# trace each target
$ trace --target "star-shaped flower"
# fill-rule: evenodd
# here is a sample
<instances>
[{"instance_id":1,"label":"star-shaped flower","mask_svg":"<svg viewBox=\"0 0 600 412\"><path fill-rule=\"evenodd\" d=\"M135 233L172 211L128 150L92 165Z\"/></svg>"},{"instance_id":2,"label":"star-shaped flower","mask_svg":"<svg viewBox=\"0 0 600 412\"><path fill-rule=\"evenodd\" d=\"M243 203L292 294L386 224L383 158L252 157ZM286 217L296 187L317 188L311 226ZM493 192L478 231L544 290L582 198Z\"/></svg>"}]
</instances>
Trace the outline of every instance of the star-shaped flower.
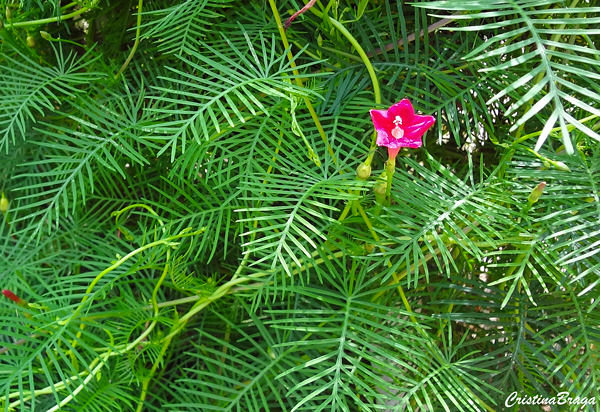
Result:
<instances>
[{"instance_id":1,"label":"star-shaped flower","mask_svg":"<svg viewBox=\"0 0 600 412\"><path fill-rule=\"evenodd\" d=\"M393 159L402 147L414 148L418 148L422 146L422 135L435 123L435 117L426 115L416 115L411 102L407 99L402 99L400 102L393 105L387 110L369 110L377 133L377 138L376 142L378 146L383 146L388 147L389 157Z\"/></svg>"}]
</instances>

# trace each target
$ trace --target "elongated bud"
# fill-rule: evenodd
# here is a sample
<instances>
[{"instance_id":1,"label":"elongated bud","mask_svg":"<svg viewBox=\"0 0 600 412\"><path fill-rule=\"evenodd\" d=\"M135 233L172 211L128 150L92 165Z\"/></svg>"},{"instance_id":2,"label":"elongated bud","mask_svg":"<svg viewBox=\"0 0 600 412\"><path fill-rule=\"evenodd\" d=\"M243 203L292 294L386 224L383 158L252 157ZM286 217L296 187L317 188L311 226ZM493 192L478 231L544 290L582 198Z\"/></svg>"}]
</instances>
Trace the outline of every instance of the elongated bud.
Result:
<instances>
[{"instance_id":1,"label":"elongated bud","mask_svg":"<svg viewBox=\"0 0 600 412\"><path fill-rule=\"evenodd\" d=\"M356 174L359 179L364 180L368 179L370 177L371 173L371 166L364 163L361 163L358 167L356 171Z\"/></svg>"},{"instance_id":2,"label":"elongated bud","mask_svg":"<svg viewBox=\"0 0 600 412\"><path fill-rule=\"evenodd\" d=\"M322 47L323 45L323 39L320 33L317 38L317 43L319 47Z\"/></svg>"},{"instance_id":3,"label":"elongated bud","mask_svg":"<svg viewBox=\"0 0 600 412\"><path fill-rule=\"evenodd\" d=\"M2 212L4 214L8 210L9 206L9 202L7 198L5 196L3 191L0 198L0 212Z\"/></svg>"},{"instance_id":4,"label":"elongated bud","mask_svg":"<svg viewBox=\"0 0 600 412\"><path fill-rule=\"evenodd\" d=\"M47 32L45 31L41 31L39 32L41 37L46 40L49 41L53 40L52 36Z\"/></svg>"},{"instance_id":5,"label":"elongated bud","mask_svg":"<svg viewBox=\"0 0 600 412\"><path fill-rule=\"evenodd\" d=\"M558 170L562 171L569 172L571 171L569 167L564 163L559 161L555 161L557 162L552 162L553 166Z\"/></svg>"},{"instance_id":6,"label":"elongated bud","mask_svg":"<svg viewBox=\"0 0 600 412\"><path fill-rule=\"evenodd\" d=\"M28 47L33 48L35 47L36 43L35 38L32 36L27 36L26 43Z\"/></svg>"},{"instance_id":7,"label":"elongated bud","mask_svg":"<svg viewBox=\"0 0 600 412\"><path fill-rule=\"evenodd\" d=\"M6 5L5 13L7 21L9 21L9 23L12 19L12 13L11 9L7 6Z\"/></svg>"},{"instance_id":8,"label":"elongated bud","mask_svg":"<svg viewBox=\"0 0 600 412\"><path fill-rule=\"evenodd\" d=\"M2 294L9 299L16 303L20 306L27 306L27 302L24 300L20 298L11 291L4 289L3 288L2 293Z\"/></svg>"},{"instance_id":9,"label":"elongated bud","mask_svg":"<svg viewBox=\"0 0 600 412\"><path fill-rule=\"evenodd\" d=\"M528 204L531 205L535 204L539 199L543 192L545 187L546 187L546 182L542 182L536 186L537 187L533 189L528 198Z\"/></svg>"},{"instance_id":10,"label":"elongated bud","mask_svg":"<svg viewBox=\"0 0 600 412\"><path fill-rule=\"evenodd\" d=\"M569 167L563 162L559 161L555 161L547 159L546 158L543 162L543 163L546 168L553 168L557 170L568 172L570 172L571 171Z\"/></svg>"}]
</instances>

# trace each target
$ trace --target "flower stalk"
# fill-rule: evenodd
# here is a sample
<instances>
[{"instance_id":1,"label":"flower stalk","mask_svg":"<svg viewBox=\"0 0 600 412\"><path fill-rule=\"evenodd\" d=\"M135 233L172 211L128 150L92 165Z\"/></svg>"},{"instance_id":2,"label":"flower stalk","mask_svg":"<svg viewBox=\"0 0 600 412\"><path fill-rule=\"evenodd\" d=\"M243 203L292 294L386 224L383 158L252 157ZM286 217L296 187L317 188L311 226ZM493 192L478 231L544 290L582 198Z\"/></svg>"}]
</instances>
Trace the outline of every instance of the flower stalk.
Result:
<instances>
[{"instance_id":1,"label":"flower stalk","mask_svg":"<svg viewBox=\"0 0 600 412\"><path fill-rule=\"evenodd\" d=\"M81 8L76 10L71 13L66 14L56 17L44 18L46 19L32 20L12 23L12 19L5 25L6 28L15 27L19 27L36 26L43 25L66 20L76 17L86 12L95 7L100 0L93 0L90 4L86 6L82 6ZM79 2L73 2L61 8L61 12L71 7L81 6ZM7 11L9 10L7 6Z\"/></svg>"}]
</instances>

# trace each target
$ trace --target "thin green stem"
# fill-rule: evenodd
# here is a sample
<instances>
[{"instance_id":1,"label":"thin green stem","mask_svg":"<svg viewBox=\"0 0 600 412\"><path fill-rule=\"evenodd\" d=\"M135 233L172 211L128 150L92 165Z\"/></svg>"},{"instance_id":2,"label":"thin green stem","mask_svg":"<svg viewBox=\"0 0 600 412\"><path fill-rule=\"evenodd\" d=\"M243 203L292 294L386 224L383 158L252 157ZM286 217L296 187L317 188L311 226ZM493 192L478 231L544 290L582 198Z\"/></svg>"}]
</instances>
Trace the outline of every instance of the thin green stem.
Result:
<instances>
[{"instance_id":1,"label":"thin green stem","mask_svg":"<svg viewBox=\"0 0 600 412\"><path fill-rule=\"evenodd\" d=\"M42 19L36 20L31 20L22 22L10 23L6 23L5 26L6 28L13 27L21 27L41 25L62 21L78 16L88 11L94 7L101 0L94 0L89 6L85 6L71 13L61 16ZM73 2L66 6L65 5L65 9L70 6L80 4L77 2Z\"/></svg>"},{"instance_id":2,"label":"thin green stem","mask_svg":"<svg viewBox=\"0 0 600 412\"><path fill-rule=\"evenodd\" d=\"M95 362L100 362L88 375L78 387L74 389L71 393L55 406L47 410L47 412L55 412L62 409L62 407L69 403L70 401L74 399L77 394L85 388L91 380L96 377L105 364L107 359L110 357L110 352L102 355L97 358L90 364L89 368L92 368Z\"/></svg>"},{"instance_id":3,"label":"thin green stem","mask_svg":"<svg viewBox=\"0 0 600 412\"><path fill-rule=\"evenodd\" d=\"M65 320L57 322L62 325L64 325L77 317L82 309L84 304L87 300L96 284L106 275L121 265L126 261L145 250L160 245L175 246L179 243L172 242L185 237L194 236L204 232L204 228L194 232L183 233L164 239L152 242L137 249L131 252L97 275L88 287L85 294L80 303L74 311L72 315ZM82 323L78 332L72 343L73 348L75 348L78 339L80 338L85 325Z\"/></svg>"},{"instance_id":4,"label":"thin green stem","mask_svg":"<svg viewBox=\"0 0 600 412\"><path fill-rule=\"evenodd\" d=\"M274 0L268 0L273 14L284 46L288 51L287 56L295 76L295 82L299 87L303 87L303 83L300 77L300 73L296 68L296 66L284 28ZM317 129L321 137L327 148L328 152L332 159L333 163L337 165L337 159L328 141L327 136L320 122L319 118L308 97L304 97L304 101L309 111Z\"/></svg>"},{"instance_id":5,"label":"thin green stem","mask_svg":"<svg viewBox=\"0 0 600 412\"><path fill-rule=\"evenodd\" d=\"M331 23L339 30L354 47L357 51L360 57L365 65L371 79L373 87L374 100L377 105L381 104L381 93L377 77L373 67L367 55L362 47L354 37L341 23L334 19L330 18Z\"/></svg>"},{"instance_id":6,"label":"thin green stem","mask_svg":"<svg viewBox=\"0 0 600 412\"><path fill-rule=\"evenodd\" d=\"M332 17L328 17L328 21L352 44L366 68L371 80L373 88L374 99L375 105L380 105L382 102L380 89L378 79L373 66L369 58L369 57L355 37L346 29L344 25ZM375 131L372 136L371 142L365 165L370 165L377 147L376 142L377 133ZM316 7L309 9L318 17L323 18L323 13L317 10Z\"/></svg>"},{"instance_id":7,"label":"thin green stem","mask_svg":"<svg viewBox=\"0 0 600 412\"><path fill-rule=\"evenodd\" d=\"M149 384L157 369L160 364L161 364L165 354L172 340L173 336L169 336L163 343L159 354L148 374L145 378L142 383L142 391L140 395L140 400L136 409L136 412L142 412L145 399L146 398ZM183 326L187 321L184 322L180 321L174 325L172 329L176 327L178 328Z\"/></svg>"},{"instance_id":8,"label":"thin green stem","mask_svg":"<svg viewBox=\"0 0 600 412\"><path fill-rule=\"evenodd\" d=\"M338 221L341 221L345 219L351 209L353 201L349 201L346 205L344 209L340 215L338 219Z\"/></svg>"},{"instance_id":9,"label":"thin green stem","mask_svg":"<svg viewBox=\"0 0 600 412\"><path fill-rule=\"evenodd\" d=\"M144 204L138 203L137 204L133 204L112 213L111 216L115 217L115 226L119 227L118 221L121 215L125 212L129 210L134 208L141 207L147 210L154 216L155 216L162 228L163 233L166 233L166 229L164 223L160 218L158 214L150 207ZM126 235L124 236L129 236L127 232L124 228L118 228Z\"/></svg>"},{"instance_id":10,"label":"thin green stem","mask_svg":"<svg viewBox=\"0 0 600 412\"><path fill-rule=\"evenodd\" d=\"M21 404L36 396L52 394L67 387L65 382L73 382L82 378L83 376L88 375L83 381L73 392L54 407L48 410L47 412L53 412L58 410L72 400L74 396L84 388L91 379L93 377L97 374L104 365L106 360L110 355L110 352L103 354L96 358L89 364L88 369L94 368L90 374L87 370L61 381L48 386L42 389L33 391L20 391L8 394L7 400L13 397L19 397L20 399L7 405L9 410L14 410ZM102 361L97 367L96 365L102 360Z\"/></svg>"},{"instance_id":11,"label":"thin green stem","mask_svg":"<svg viewBox=\"0 0 600 412\"><path fill-rule=\"evenodd\" d=\"M136 30L136 36L134 44L126 60L120 69L114 77L116 79L120 78L119 77L126 68L131 61L135 53L140 42L141 25L142 13L143 0L139 0L138 6Z\"/></svg>"},{"instance_id":12,"label":"thin green stem","mask_svg":"<svg viewBox=\"0 0 600 412\"><path fill-rule=\"evenodd\" d=\"M328 16L328 21L331 22L334 27L339 30L342 35L349 41L358 53L368 72L373 86L374 100L377 105L381 104L381 93L377 76L368 56L362 47L351 33L345 28L343 24L333 18ZM323 13L319 11L314 7L310 9L318 18L323 18ZM271 2L274 0L268 0Z\"/></svg>"},{"instance_id":13,"label":"thin green stem","mask_svg":"<svg viewBox=\"0 0 600 412\"><path fill-rule=\"evenodd\" d=\"M9 400L14 397L19 397L20 399L8 405L9 410L13 410L22 403L27 401L35 396L54 393L67 387L65 382L74 382L80 379L87 374L88 375L80 385L72 391L70 395L65 398L58 404L48 411L54 411L58 410L72 400L76 394L83 390L92 377L97 376L100 370L105 364L108 359L112 354L111 349L114 345L114 335L105 329L103 330L109 335L110 341L110 345L107 349L107 352L95 358L88 366L88 370L94 368L89 374L87 370L62 381L54 383L42 389L33 391L22 391L22 390L9 394L7 398ZM97 362L101 362L100 365L96 366Z\"/></svg>"},{"instance_id":14,"label":"thin green stem","mask_svg":"<svg viewBox=\"0 0 600 412\"><path fill-rule=\"evenodd\" d=\"M328 47L323 47L323 50L326 50L339 55L342 56L346 57L350 59L358 62L362 62L362 59L350 53L344 52L343 51Z\"/></svg>"},{"instance_id":15,"label":"thin green stem","mask_svg":"<svg viewBox=\"0 0 600 412\"><path fill-rule=\"evenodd\" d=\"M409 314L409 316L417 329L425 336L425 332L423 331L415 317L401 285L399 283L400 280L394 272L393 275L394 279L398 285L397 286L398 291L405 308ZM380 239L374 230L373 226L361 205L358 205L359 210L361 215L371 234L374 240L379 243ZM386 250L380 245L379 248L383 254ZM388 268L392 266L391 262L388 261Z\"/></svg>"},{"instance_id":16,"label":"thin green stem","mask_svg":"<svg viewBox=\"0 0 600 412\"><path fill-rule=\"evenodd\" d=\"M520 137L511 144L511 147L515 147L522 142L534 137L541 135L542 131L536 131L538 132L531 133L524 136ZM598 115L591 115L578 121L582 124L598 118ZM559 126L550 130L550 133L555 133L563 129ZM566 126L568 130L571 131L575 129L575 125L570 124Z\"/></svg>"},{"instance_id":17,"label":"thin green stem","mask_svg":"<svg viewBox=\"0 0 600 412\"><path fill-rule=\"evenodd\" d=\"M259 279L266 276L271 275L271 272L257 272L246 276L233 279L223 285L213 292L211 296L201 298L180 320L179 322L187 322L189 319L209 305L225 295L228 294L232 287L253 280ZM307 263L292 271L292 275L296 275L302 271L323 263L326 259L329 260L339 258L345 255L345 251L339 251L324 258L315 259L313 263ZM163 341L176 335L180 331L181 327L179 327L171 330L173 331L163 339ZM313 258L319 255L318 251L311 254Z\"/></svg>"},{"instance_id":18,"label":"thin green stem","mask_svg":"<svg viewBox=\"0 0 600 412\"><path fill-rule=\"evenodd\" d=\"M388 205L391 205L391 190L393 179L393 175L395 172L395 158L390 157L388 160L386 167L387 181L386 192L386 196L388 201Z\"/></svg>"},{"instance_id":19,"label":"thin green stem","mask_svg":"<svg viewBox=\"0 0 600 412\"><path fill-rule=\"evenodd\" d=\"M64 6L60 7L61 12L63 12L68 9L79 4L77 1L74 1Z\"/></svg>"},{"instance_id":20,"label":"thin green stem","mask_svg":"<svg viewBox=\"0 0 600 412\"><path fill-rule=\"evenodd\" d=\"M164 280L168 271L169 267L170 255L170 251L167 251L166 263L161 276L157 282L153 291L151 299L152 306L154 310L154 318L151 323L138 338L129 344L125 349L125 351L129 351L135 347L149 335L155 327L158 322L157 318L159 313L159 305L157 301L157 297L158 291Z\"/></svg>"},{"instance_id":21,"label":"thin green stem","mask_svg":"<svg viewBox=\"0 0 600 412\"><path fill-rule=\"evenodd\" d=\"M256 273L243 278L236 278L243 267L243 261L233 278L228 282L220 287L210 296L197 302L190 310L187 314L182 317L173 325L169 334L161 341L162 345L161 350L147 376L142 383L142 390L136 412L142 412L143 406L148 391L148 387L151 380L162 360L172 340L185 326L190 319L196 314L201 311L212 303L228 293L232 286L245 282L251 279L255 279L269 274L268 272ZM342 257L344 252L338 252L331 257Z\"/></svg>"}]
</instances>

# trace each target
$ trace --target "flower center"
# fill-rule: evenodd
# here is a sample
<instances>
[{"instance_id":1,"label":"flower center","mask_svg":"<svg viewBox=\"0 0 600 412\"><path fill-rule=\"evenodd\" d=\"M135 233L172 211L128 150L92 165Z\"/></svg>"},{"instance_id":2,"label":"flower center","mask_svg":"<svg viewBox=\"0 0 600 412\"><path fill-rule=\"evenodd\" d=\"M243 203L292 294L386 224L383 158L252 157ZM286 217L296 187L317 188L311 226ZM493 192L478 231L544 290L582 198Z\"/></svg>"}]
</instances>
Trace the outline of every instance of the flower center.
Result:
<instances>
[{"instance_id":1,"label":"flower center","mask_svg":"<svg viewBox=\"0 0 600 412\"><path fill-rule=\"evenodd\" d=\"M404 135L404 130L397 126L392 129L392 136L397 139L401 139Z\"/></svg>"},{"instance_id":2,"label":"flower center","mask_svg":"<svg viewBox=\"0 0 600 412\"><path fill-rule=\"evenodd\" d=\"M400 127L402 124L402 118L399 116L395 116L395 118L392 123L396 126L392 129L392 136L397 139L401 139L404 135L404 130Z\"/></svg>"}]
</instances>

